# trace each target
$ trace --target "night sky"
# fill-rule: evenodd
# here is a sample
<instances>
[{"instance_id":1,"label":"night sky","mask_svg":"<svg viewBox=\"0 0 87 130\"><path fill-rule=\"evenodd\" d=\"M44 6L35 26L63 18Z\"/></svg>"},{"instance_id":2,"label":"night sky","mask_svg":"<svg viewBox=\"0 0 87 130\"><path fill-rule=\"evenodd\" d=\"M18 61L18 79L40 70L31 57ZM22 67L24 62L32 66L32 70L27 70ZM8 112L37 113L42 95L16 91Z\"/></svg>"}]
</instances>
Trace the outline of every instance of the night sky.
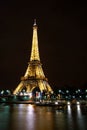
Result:
<instances>
[{"instance_id":1,"label":"night sky","mask_svg":"<svg viewBox=\"0 0 87 130\"><path fill-rule=\"evenodd\" d=\"M43 0L29 1L31 0L26 1L18 0L17 2L14 0L10 1L6 0L0 0L0 89L4 89L5 88L9 89L13 89L17 87L17 86L20 81L20 77L24 75L27 68L30 57L31 48L32 40L32 28L34 19L37 19L38 31L38 36L40 55L42 65L43 63L43 68L45 75L48 79L49 83L53 89L65 86L84 87L87 82L87 7L85 3L80 3L80 1L75 0L75 2L74 2L70 0L62 0L52 1L52 2L48 0L41 1Z\"/></svg>"}]
</instances>

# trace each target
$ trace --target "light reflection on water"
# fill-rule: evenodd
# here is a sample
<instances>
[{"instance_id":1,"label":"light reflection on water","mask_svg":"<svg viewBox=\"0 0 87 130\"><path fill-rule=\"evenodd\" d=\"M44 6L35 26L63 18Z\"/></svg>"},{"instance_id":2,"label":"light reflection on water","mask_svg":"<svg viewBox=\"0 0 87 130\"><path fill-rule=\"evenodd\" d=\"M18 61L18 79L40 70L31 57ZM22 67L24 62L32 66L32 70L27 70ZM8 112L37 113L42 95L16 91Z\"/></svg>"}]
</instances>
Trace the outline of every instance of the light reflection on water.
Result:
<instances>
[{"instance_id":1,"label":"light reflection on water","mask_svg":"<svg viewBox=\"0 0 87 130\"><path fill-rule=\"evenodd\" d=\"M72 117L72 112L71 105L68 105L67 108L67 121L68 125L67 123L68 129L73 130L74 129Z\"/></svg>"},{"instance_id":2,"label":"light reflection on water","mask_svg":"<svg viewBox=\"0 0 87 130\"><path fill-rule=\"evenodd\" d=\"M60 111L56 108L50 107L42 107L26 104L11 104L13 105L0 104L0 130L77 130L75 129L82 130L87 130L87 124L86 126L87 120L87 109L81 109L81 107L80 105L76 105L72 107L71 105L67 105L67 107L64 111Z\"/></svg>"},{"instance_id":3,"label":"light reflection on water","mask_svg":"<svg viewBox=\"0 0 87 130\"><path fill-rule=\"evenodd\" d=\"M77 119L78 123L77 121L79 128L79 130L82 130L85 126L82 115L82 113L80 105L77 105L77 116L78 114ZM81 119L81 117L82 117L82 118Z\"/></svg>"}]
</instances>

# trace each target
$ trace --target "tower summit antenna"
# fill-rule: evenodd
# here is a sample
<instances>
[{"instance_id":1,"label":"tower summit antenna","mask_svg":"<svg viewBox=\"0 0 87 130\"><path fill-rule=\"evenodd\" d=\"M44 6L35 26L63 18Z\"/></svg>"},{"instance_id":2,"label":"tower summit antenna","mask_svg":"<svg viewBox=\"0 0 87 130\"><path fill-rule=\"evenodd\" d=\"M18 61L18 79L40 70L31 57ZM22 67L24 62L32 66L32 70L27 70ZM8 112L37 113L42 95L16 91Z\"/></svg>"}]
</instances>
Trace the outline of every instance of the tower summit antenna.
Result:
<instances>
[{"instance_id":1,"label":"tower summit antenna","mask_svg":"<svg viewBox=\"0 0 87 130\"><path fill-rule=\"evenodd\" d=\"M34 26L36 26L36 19L34 19Z\"/></svg>"}]
</instances>

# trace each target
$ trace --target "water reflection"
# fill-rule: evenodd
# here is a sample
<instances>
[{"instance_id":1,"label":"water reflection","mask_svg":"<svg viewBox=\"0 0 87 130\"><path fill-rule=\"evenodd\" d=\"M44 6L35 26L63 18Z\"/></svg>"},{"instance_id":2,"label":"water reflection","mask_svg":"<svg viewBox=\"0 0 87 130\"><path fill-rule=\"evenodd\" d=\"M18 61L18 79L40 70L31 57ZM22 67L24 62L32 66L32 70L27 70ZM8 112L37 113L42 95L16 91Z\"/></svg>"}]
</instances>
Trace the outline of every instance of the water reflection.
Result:
<instances>
[{"instance_id":1,"label":"water reflection","mask_svg":"<svg viewBox=\"0 0 87 130\"><path fill-rule=\"evenodd\" d=\"M0 130L7 130L9 126L9 106L7 106L3 107L4 104L0 106Z\"/></svg>"},{"instance_id":2,"label":"water reflection","mask_svg":"<svg viewBox=\"0 0 87 130\"><path fill-rule=\"evenodd\" d=\"M81 109L79 103L77 106L77 111L78 117L81 117Z\"/></svg>"},{"instance_id":3,"label":"water reflection","mask_svg":"<svg viewBox=\"0 0 87 130\"><path fill-rule=\"evenodd\" d=\"M7 104L0 106L0 130L33 130L66 130L77 130L75 129L82 130L86 130L87 128L86 124L87 120L87 116L86 114L84 115L82 114L82 110L79 104L74 106L72 106L69 104L68 104L66 109L63 110L65 111L60 111L56 108L50 107L42 107L26 104L20 104L6 105Z\"/></svg>"},{"instance_id":4,"label":"water reflection","mask_svg":"<svg viewBox=\"0 0 87 130\"><path fill-rule=\"evenodd\" d=\"M26 128L26 129L30 130L28 129L33 130L35 129L35 118L34 107L32 105L28 105L26 108L26 112L27 111L25 115L26 119L26 125L27 123Z\"/></svg>"},{"instance_id":5,"label":"water reflection","mask_svg":"<svg viewBox=\"0 0 87 130\"><path fill-rule=\"evenodd\" d=\"M70 118L71 116L71 107L70 103L67 107L68 115Z\"/></svg>"},{"instance_id":6,"label":"water reflection","mask_svg":"<svg viewBox=\"0 0 87 130\"><path fill-rule=\"evenodd\" d=\"M74 127L72 117L72 109L71 104L68 104L67 107L67 125L69 130L74 130Z\"/></svg>"},{"instance_id":7,"label":"water reflection","mask_svg":"<svg viewBox=\"0 0 87 130\"><path fill-rule=\"evenodd\" d=\"M82 130L84 128L85 130L85 126L82 114L80 104L78 104L77 107L77 121L79 129L80 130Z\"/></svg>"}]
</instances>

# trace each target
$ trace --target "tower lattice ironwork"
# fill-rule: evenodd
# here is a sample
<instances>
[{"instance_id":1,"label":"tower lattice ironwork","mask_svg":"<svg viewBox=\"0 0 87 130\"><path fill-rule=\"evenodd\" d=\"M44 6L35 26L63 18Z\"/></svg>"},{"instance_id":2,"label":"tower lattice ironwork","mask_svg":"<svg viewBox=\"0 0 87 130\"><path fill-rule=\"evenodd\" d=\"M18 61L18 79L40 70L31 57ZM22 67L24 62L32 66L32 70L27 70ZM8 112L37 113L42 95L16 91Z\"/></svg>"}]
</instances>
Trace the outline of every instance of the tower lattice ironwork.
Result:
<instances>
[{"instance_id":1,"label":"tower lattice ironwork","mask_svg":"<svg viewBox=\"0 0 87 130\"><path fill-rule=\"evenodd\" d=\"M34 21L33 30L32 46L31 52L30 61L28 65L27 69L24 76L21 78L21 81L17 87L14 91L13 94L17 94L23 90L25 88L26 88L26 92L32 92L34 88L35 89L36 87L40 87L39 88L41 92L44 91L49 92L53 92L53 91L49 84L47 79L44 74L42 67L42 65L40 61L39 51L38 42L37 28L36 21Z\"/></svg>"}]
</instances>

